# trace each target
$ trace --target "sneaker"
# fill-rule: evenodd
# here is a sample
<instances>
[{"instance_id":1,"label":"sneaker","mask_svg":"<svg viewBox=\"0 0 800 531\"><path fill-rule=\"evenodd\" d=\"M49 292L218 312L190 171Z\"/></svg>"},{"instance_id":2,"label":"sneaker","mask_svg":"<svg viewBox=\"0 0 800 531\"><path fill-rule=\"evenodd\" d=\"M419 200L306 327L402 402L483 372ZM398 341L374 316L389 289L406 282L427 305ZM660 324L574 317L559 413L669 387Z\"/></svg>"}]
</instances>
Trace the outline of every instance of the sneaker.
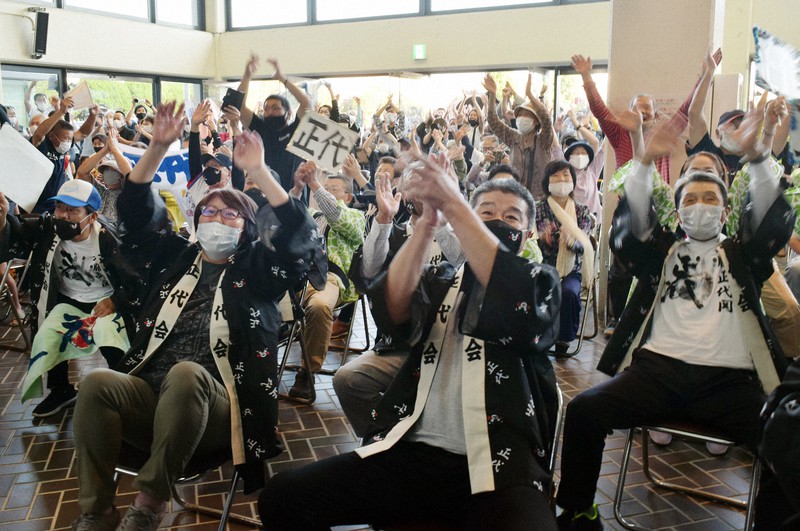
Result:
<instances>
[{"instance_id":1,"label":"sneaker","mask_svg":"<svg viewBox=\"0 0 800 531\"><path fill-rule=\"evenodd\" d=\"M669 445L672 441L672 436L671 434L658 431L649 430L648 432L650 440L654 443L659 446L665 446Z\"/></svg>"},{"instance_id":2,"label":"sneaker","mask_svg":"<svg viewBox=\"0 0 800 531\"><path fill-rule=\"evenodd\" d=\"M608 322L604 330L604 337L608 337L612 336L614 332L617 325L617 319L616 319L611 318Z\"/></svg>"},{"instance_id":3,"label":"sneaker","mask_svg":"<svg viewBox=\"0 0 800 531\"><path fill-rule=\"evenodd\" d=\"M729 447L728 445L721 444L709 442L705 442L708 453L714 456L719 456L724 455L728 451Z\"/></svg>"},{"instance_id":4,"label":"sneaker","mask_svg":"<svg viewBox=\"0 0 800 531\"><path fill-rule=\"evenodd\" d=\"M597 504L593 504L591 508L579 513L564 510L557 518L557 524L559 531L601 531L603 527L597 508Z\"/></svg>"},{"instance_id":5,"label":"sneaker","mask_svg":"<svg viewBox=\"0 0 800 531\"><path fill-rule=\"evenodd\" d=\"M293 399L309 402L313 402L315 396L313 376L305 369L299 369L296 375L295 382L288 392L288 396Z\"/></svg>"},{"instance_id":6,"label":"sneaker","mask_svg":"<svg viewBox=\"0 0 800 531\"><path fill-rule=\"evenodd\" d=\"M563 355L567 353L569 349L570 345L570 343L565 341L556 341L555 346L555 353L558 355Z\"/></svg>"},{"instance_id":7,"label":"sneaker","mask_svg":"<svg viewBox=\"0 0 800 531\"><path fill-rule=\"evenodd\" d=\"M60 387L52 389L49 395L35 407L32 413L33 417L47 417L57 413L66 407L70 406L76 401L77 393L74 386L70 385L65 387Z\"/></svg>"},{"instance_id":8,"label":"sneaker","mask_svg":"<svg viewBox=\"0 0 800 531\"><path fill-rule=\"evenodd\" d=\"M72 523L72 531L111 531L115 530L120 521L120 517L119 512L116 507L112 507L112 512L108 514L83 513Z\"/></svg>"},{"instance_id":9,"label":"sneaker","mask_svg":"<svg viewBox=\"0 0 800 531\"><path fill-rule=\"evenodd\" d=\"M131 505L117 528L118 531L145 531L156 530L165 512L165 509L155 512L146 506L138 507Z\"/></svg>"}]
</instances>

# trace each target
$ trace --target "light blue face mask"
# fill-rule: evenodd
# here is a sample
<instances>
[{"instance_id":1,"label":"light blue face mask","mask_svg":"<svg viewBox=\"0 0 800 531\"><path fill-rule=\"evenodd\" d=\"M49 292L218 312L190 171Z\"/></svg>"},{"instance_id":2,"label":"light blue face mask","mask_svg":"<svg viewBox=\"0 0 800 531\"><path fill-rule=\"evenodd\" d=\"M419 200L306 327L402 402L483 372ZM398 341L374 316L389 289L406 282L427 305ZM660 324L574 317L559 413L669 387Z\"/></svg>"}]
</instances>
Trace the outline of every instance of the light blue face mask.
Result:
<instances>
[{"instance_id":1,"label":"light blue face mask","mask_svg":"<svg viewBox=\"0 0 800 531\"><path fill-rule=\"evenodd\" d=\"M228 226L216 221L199 223L196 232L197 239L204 253L209 260L217 261L226 259L233 255L238 245L242 229Z\"/></svg>"}]
</instances>

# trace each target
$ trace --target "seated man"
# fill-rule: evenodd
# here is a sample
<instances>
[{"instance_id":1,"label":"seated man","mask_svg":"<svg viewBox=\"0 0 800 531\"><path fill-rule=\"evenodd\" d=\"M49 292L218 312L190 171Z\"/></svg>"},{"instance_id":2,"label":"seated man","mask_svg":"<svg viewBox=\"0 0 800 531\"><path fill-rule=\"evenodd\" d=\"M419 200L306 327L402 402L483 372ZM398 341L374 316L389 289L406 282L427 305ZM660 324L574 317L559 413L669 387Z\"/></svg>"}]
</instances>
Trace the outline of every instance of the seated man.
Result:
<instances>
[{"instance_id":1,"label":"seated man","mask_svg":"<svg viewBox=\"0 0 800 531\"><path fill-rule=\"evenodd\" d=\"M772 274L771 259L790 237L794 217L777 180L769 171L768 148L758 136L765 116L756 110L742 123L739 140L751 161L750 204L743 209L737 238L727 238L720 233L728 213L726 184L715 174L701 171L689 172L676 185L675 195L681 231L676 233L658 224L652 193L653 161L674 148L686 123L668 122L656 129L633 176L625 181L625 196L615 213L610 240L613 252L638 276L642 294L630 302L617 330L630 339L623 348L607 349L601 362L614 370L631 363L625 371L574 398L567 408L561 466L561 481L557 501L564 510L559 517L560 530L602 529L594 499L606 435L612 430L680 420L699 423L722 430L735 440L755 447L761 423L759 417L765 394L777 385L786 364L759 304L757 287Z\"/></svg>"},{"instance_id":2,"label":"seated man","mask_svg":"<svg viewBox=\"0 0 800 531\"><path fill-rule=\"evenodd\" d=\"M314 376L321 368L328 350L332 329L333 310L337 305L358 300L358 293L347 277L354 251L363 244L366 221L363 212L346 206L352 201L352 180L340 175L327 175L323 186L318 182L316 165L311 161L301 165L295 175L295 185L290 194L299 198L304 186L308 186L320 210L312 213L320 232L325 238L328 260L327 282L323 290L317 290L312 285L308 287L304 303L306 312L303 333L304 348L311 362L311 367L305 366L305 359L292 387L289 392L289 397L304 401L310 401L314 394Z\"/></svg>"},{"instance_id":3,"label":"seated man","mask_svg":"<svg viewBox=\"0 0 800 531\"><path fill-rule=\"evenodd\" d=\"M64 304L98 318L124 311L127 305L123 287L125 267L118 256L118 241L112 232L98 222L98 212L101 207L101 197L91 184L80 180L70 180L61 187L56 196L46 199L55 202L55 214L28 218L9 216L7 200L0 204L0 253L25 254L33 250L30 268L31 273L32 331L34 335L33 356L29 372L40 375L48 371L47 384L50 394L35 407L32 413L34 417L45 417L55 414L76 400L76 391L68 379L68 358L80 356L80 351L69 356L66 343L58 340L58 331L62 331L68 316L64 311L53 311L57 305ZM99 347L110 368L114 368L122 356L122 348L127 347L127 336L116 341L117 345L109 344ZM56 341L47 340L40 344L38 333L47 330L46 336L51 339L55 335ZM90 355L95 351L89 348L84 355ZM87 334L91 337L91 326Z\"/></svg>"},{"instance_id":4,"label":"seated man","mask_svg":"<svg viewBox=\"0 0 800 531\"><path fill-rule=\"evenodd\" d=\"M412 185L423 208L419 223L388 269L369 293L382 323L396 338L412 345L408 359L372 416L384 426L369 433L366 447L273 476L259 497L259 511L266 529L319 529L334 525L369 522L414 524L417 520L443 520L462 529L556 529L547 494L551 476L548 467L549 440L537 381L531 367L536 358L544 358L555 337L560 293L557 274L552 267L529 263L518 255L525 235L533 228L534 206L530 193L512 179L490 181L477 190L470 206L462 197L456 183L432 161L424 160ZM444 214L452 225L466 257L467 266L456 270L451 264L425 265L436 227ZM308 511L308 500L313 500L313 509Z\"/></svg>"}]
</instances>

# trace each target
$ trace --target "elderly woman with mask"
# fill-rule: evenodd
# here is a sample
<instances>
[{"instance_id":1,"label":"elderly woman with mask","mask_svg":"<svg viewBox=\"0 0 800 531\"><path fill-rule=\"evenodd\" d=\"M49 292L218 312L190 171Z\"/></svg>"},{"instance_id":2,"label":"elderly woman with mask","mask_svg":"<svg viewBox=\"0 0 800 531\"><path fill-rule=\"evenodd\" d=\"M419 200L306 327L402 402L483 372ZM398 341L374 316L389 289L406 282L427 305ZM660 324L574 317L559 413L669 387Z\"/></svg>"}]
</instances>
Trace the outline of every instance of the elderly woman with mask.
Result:
<instances>
[{"instance_id":1,"label":"elderly woman with mask","mask_svg":"<svg viewBox=\"0 0 800 531\"><path fill-rule=\"evenodd\" d=\"M289 197L264 164L263 145L258 135L247 131L238 139L235 154L238 165L256 179L269 204L259 209L245 194L235 190L214 190L198 203L195 215L197 243L192 243L164 228L166 216L163 205L151 189L152 179L169 145L181 135L183 108L171 103L159 107L150 146L131 173L119 201L120 222L124 231L122 250L137 277L139 312L133 344L115 371L95 370L83 380L75 412L74 425L82 514L76 522L75 529L114 529L121 518L113 504L116 487L112 474L123 442L151 454L134 482L140 492L117 529L156 529L171 495L171 487L191 457L231 451L235 466L244 474L246 491L256 490L264 482L263 460L278 454L276 351L280 322L277 300L308 271L311 262L320 250L314 224L301 204Z\"/></svg>"},{"instance_id":2,"label":"elderly woman with mask","mask_svg":"<svg viewBox=\"0 0 800 531\"><path fill-rule=\"evenodd\" d=\"M536 225L539 236L539 243L543 257L543 263L555 266L561 278L562 300L560 315L560 328L556 348L557 354L566 352L570 341L574 340L578 331L581 306L580 293L582 285L588 287L594 275L594 251L588 236L593 224L588 207L575 201L573 193L576 181L575 169L567 161L552 161L545 169L542 185L546 191L546 199L537 204L536 213Z\"/></svg>"}]
</instances>

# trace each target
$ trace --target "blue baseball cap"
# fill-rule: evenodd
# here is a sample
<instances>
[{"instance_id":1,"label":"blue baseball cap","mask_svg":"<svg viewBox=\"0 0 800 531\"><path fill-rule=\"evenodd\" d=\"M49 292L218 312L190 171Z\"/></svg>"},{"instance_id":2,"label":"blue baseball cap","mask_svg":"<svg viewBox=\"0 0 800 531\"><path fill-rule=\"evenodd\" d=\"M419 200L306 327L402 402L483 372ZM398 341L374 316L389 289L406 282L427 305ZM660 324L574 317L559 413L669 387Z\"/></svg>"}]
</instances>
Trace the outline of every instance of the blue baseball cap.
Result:
<instances>
[{"instance_id":1,"label":"blue baseball cap","mask_svg":"<svg viewBox=\"0 0 800 531\"><path fill-rule=\"evenodd\" d=\"M74 207L90 207L95 211L99 211L102 204L102 199L100 195L93 185L85 181L77 179L72 179L61 186L56 196L49 198L51 200L59 201L67 205Z\"/></svg>"}]
</instances>

